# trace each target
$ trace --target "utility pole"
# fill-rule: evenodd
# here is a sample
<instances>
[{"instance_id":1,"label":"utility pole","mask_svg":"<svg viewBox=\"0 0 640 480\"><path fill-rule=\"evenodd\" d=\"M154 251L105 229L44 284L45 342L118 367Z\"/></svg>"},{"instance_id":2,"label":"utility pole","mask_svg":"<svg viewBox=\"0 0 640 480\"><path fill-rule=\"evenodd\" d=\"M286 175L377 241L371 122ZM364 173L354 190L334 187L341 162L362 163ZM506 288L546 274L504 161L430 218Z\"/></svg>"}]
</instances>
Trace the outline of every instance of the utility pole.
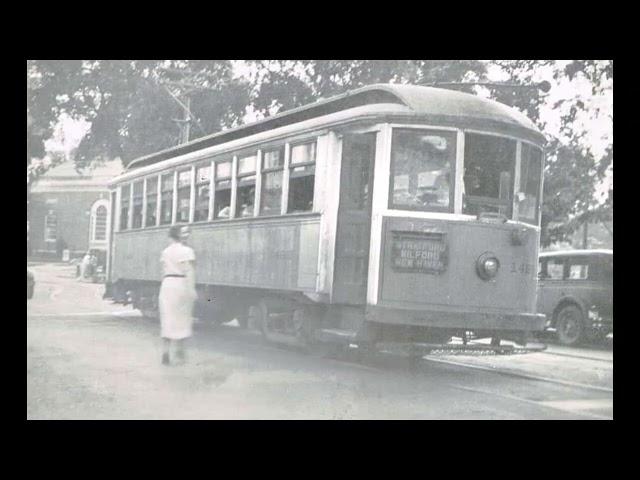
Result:
<instances>
[{"instance_id":1,"label":"utility pole","mask_svg":"<svg viewBox=\"0 0 640 480\"><path fill-rule=\"evenodd\" d=\"M585 221L584 225L583 234L583 238L582 247L583 249L587 249L588 247L588 221Z\"/></svg>"},{"instance_id":2,"label":"utility pole","mask_svg":"<svg viewBox=\"0 0 640 480\"><path fill-rule=\"evenodd\" d=\"M190 111L191 103L191 97L187 94L185 94L184 99L184 115L183 119L174 119L173 121L177 123L181 129L180 143L187 143L190 138L190 128L192 120Z\"/></svg>"},{"instance_id":3,"label":"utility pole","mask_svg":"<svg viewBox=\"0 0 640 480\"><path fill-rule=\"evenodd\" d=\"M183 131L183 140L182 138L183 143L187 143L189 141L190 137L191 115L190 116L191 104L191 98L188 93L186 96L186 108L184 112L185 116L183 126L184 126Z\"/></svg>"},{"instance_id":4,"label":"utility pole","mask_svg":"<svg viewBox=\"0 0 640 480\"><path fill-rule=\"evenodd\" d=\"M174 94L167 85L167 83L162 83L169 94L182 108L184 114L182 119L173 119L173 121L177 123L181 130L180 143L187 143L190 139L191 122L194 121L204 135L205 133L196 118L191 114L191 99L190 94L193 92L188 90L181 93L182 94L184 101L180 99L178 95Z\"/></svg>"},{"instance_id":5,"label":"utility pole","mask_svg":"<svg viewBox=\"0 0 640 480\"><path fill-rule=\"evenodd\" d=\"M191 113L191 95L197 91L204 91L206 90L215 91L215 89L197 85L196 73L186 70L170 68L163 68L163 70L171 75L180 77L181 81L159 81L160 85L163 85L169 94L180 106L183 110L183 119L173 119L179 126L181 131L180 138L180 143L186 143L190 140L191 134L191 124L193 123L199 128L201 135L207 135L197 118ZM171 88L177 89L178 94L174 93Z\"/></svg>"}]
</instances>

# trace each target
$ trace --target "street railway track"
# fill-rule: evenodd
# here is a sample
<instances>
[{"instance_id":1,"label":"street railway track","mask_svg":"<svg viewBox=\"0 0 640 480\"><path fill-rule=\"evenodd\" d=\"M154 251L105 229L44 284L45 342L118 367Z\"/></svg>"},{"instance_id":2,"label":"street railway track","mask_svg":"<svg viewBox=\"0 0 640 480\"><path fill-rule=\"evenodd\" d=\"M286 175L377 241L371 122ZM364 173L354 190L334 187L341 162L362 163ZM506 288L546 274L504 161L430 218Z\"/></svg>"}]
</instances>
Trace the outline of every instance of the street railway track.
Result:
<instances>
[{"instance_id":1,"label":"street railway track","mask_svg":"<svg viewBox=\"0 0 640 480\"><path fill-rule=\"evenodd\" d=\"M421 358L418 362L412 361L412 368L429 363L439 363L462 368L479 370L498 375L532 381L542 382L587 390L612 393L614 389L605 386L576 382L539 375L524 373L505 368L474 365L463 361L448 359L439 357L430 357L428 355ZM367 360L371 354L363 356L359 355L356 348L351 348L334 355L330 355L325 359L358 368L366 367L367 370L385 371L395 367L389 365L379 366L373 364ZM565 356L582 359L613 363L605 359L553 352L543 351L536 354L559 356ZM262 347L284 351L300 351L300 349L285 345L261 344ZM236 331L236 327L225 325L214 327L219 332L231 333ZM374 356L399 358L402 356L389 352L378 351L373 354ZM245 331L246 335L241 335L243 341L255 336ZM201 324L205 328L209 328L205 325ZM231 341L239 341L235 339Z\"/></svg>"},{"instance_id":2,"label":"street railway track","mask_svg":"<svg viewBox=\"0 0 640 480\"><path fill-rule=\"evenodd\" d=\"M471 364L458 359L462 356L459 356L454 360L437 356L430 357L426 355L417 361L411 361L412 369L420 365L433 364L444 364L466 369L473 369L504 376L526 380L542 382L595 391L613 393L613 388L570 381L538 375L525 373L498 367ZM300 349L285 345L271 344L256 342L257 332L238 330L236 326L228 325L211 326L204 323L197 322L197 329L210 333L215 331L218 337L236 343L250 343L260 348L281 351L301 352ZM364 356L358 354L357 348L350 348L337 354L330 354L324 359L359 369L364 368L369 371L387 371L396 367L390 364L376 365L369 361L372 357L370 353ZM153 320L142 317L135 311L131 311L129 315L124 312L98 312L76 313L75 316L96 316L102 314L115 317L119 320L126 320L135 317L140 321L153 324ZM608 363L613 363L613 360L558 352L543 351L535 353L542 355L559 356ZM401 358L402 356L392 352L379 351L372 354L380 359L385 358ZM55 314L41 315L36 314L33 316L59 316ZM71 314L60 314L60 316L67 316Z\"/></svg>"},{"instance_id":3,"label":"street railway track","mask_svg":"<svg viewBox=\"0 0 640 480\"><path fill-rule=\"evenodd\" d=\"M548 355L565 357L574 358L602 362L609 363L613 363L613 359L612 359L582 355L567 353L561 352L547 351L549 350L543 352L539 352Z\"/></svg>"}]
</instances>

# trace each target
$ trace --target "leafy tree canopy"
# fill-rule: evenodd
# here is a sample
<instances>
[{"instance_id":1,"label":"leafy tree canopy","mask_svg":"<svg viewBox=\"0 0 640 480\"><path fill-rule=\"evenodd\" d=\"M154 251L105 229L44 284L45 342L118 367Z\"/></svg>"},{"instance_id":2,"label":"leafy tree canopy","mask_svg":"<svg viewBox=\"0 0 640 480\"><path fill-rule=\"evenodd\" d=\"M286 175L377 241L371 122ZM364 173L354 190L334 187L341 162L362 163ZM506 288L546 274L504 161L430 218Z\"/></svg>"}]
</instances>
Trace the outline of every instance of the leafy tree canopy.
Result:
<instances>
[{"instance_id":1,"label":"leafy tree canopy","mask_svg":"<svg viewBox=\"0 0 640 480\"><path fill-rule=\"evenodd\" d=\"M522 94L494 91L492 96L497 100L525 111L547 134L549 142L546 151L545 183L542 216L542 245L547 246L552 243L568 240L575 231L584 225L593 222L606 222L613 219L613 190L602 192L602 183L613 168L613 115L612 111L613 61L579 60L566 62L525 60L521 61L501 61L495 62L514 82L533 83L539 80L539 72L544 69L549 72L552 90L563 88L566 94L551 103L549 96L536 93ZM553 132L540 116L542 108L552 112L558 120L557 130ZM594 127L598 124L605 124L606 138L601 142L596 142ZM596 149L598 143L602 146Z\"/></svg>"}]
</instances>

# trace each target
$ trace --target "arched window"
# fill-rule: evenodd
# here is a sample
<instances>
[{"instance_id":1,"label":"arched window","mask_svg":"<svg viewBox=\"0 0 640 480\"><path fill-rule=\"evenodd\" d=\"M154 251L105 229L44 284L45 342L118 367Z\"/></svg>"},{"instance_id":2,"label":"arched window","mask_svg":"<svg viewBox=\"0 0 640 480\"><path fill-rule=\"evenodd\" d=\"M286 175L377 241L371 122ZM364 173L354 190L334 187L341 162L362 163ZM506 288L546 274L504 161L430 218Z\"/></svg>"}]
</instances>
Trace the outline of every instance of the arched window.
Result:
<instances>
[{"instance_id":1,"label":"arched window","mask_svg":"<svg viewBox=\"0 0 640 480\"><path fill-rule=\"evenodd\" d=\"M93 237L93 241L102 241L106 240L107 214L107 208L101 204L96 210Z\"/></svg>"},{"instance_id":2,"label":"arched window","mask_svg":"<svg viewBox=\"0 0 640 480\"><path fill-rule=\"evenodd\" d=\"M90 238L91 242L107 242L108 216L108 200L97 200L92 207L91 211L90 228Z\"/></svg>"}]
</instances>

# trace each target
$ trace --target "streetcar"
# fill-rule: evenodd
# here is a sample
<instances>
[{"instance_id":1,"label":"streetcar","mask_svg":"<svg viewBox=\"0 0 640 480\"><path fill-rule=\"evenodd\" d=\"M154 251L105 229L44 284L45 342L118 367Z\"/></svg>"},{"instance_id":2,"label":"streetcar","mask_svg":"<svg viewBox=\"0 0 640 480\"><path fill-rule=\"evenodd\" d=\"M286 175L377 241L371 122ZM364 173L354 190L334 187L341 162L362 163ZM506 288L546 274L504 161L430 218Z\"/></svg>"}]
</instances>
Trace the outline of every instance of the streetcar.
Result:
<instances>
[{"instance_id":1,"label":"streetcar","mask_svg":"<svg viewBox=\"0 0 640 480\"><path fill-rule=\"evenodd\" d=\"M160 254L167 244L170 225L188 225L192 231L189 242L196 254L197 318L217 323L237 320L241 326L256 325L268 341L306 345L320 342L371 348L382 342L443 345L453 338L488 338L494 346L508 339L524 344L529 333L544 330L545 316L535 311L545 137L526 116L500 103L457 91L413 85L377 84L361 88L136 159L110 185L113 212L107 266L107 296L138 309L146 315L155 316L161 277Z\"/></svg>"}]
</instances>

